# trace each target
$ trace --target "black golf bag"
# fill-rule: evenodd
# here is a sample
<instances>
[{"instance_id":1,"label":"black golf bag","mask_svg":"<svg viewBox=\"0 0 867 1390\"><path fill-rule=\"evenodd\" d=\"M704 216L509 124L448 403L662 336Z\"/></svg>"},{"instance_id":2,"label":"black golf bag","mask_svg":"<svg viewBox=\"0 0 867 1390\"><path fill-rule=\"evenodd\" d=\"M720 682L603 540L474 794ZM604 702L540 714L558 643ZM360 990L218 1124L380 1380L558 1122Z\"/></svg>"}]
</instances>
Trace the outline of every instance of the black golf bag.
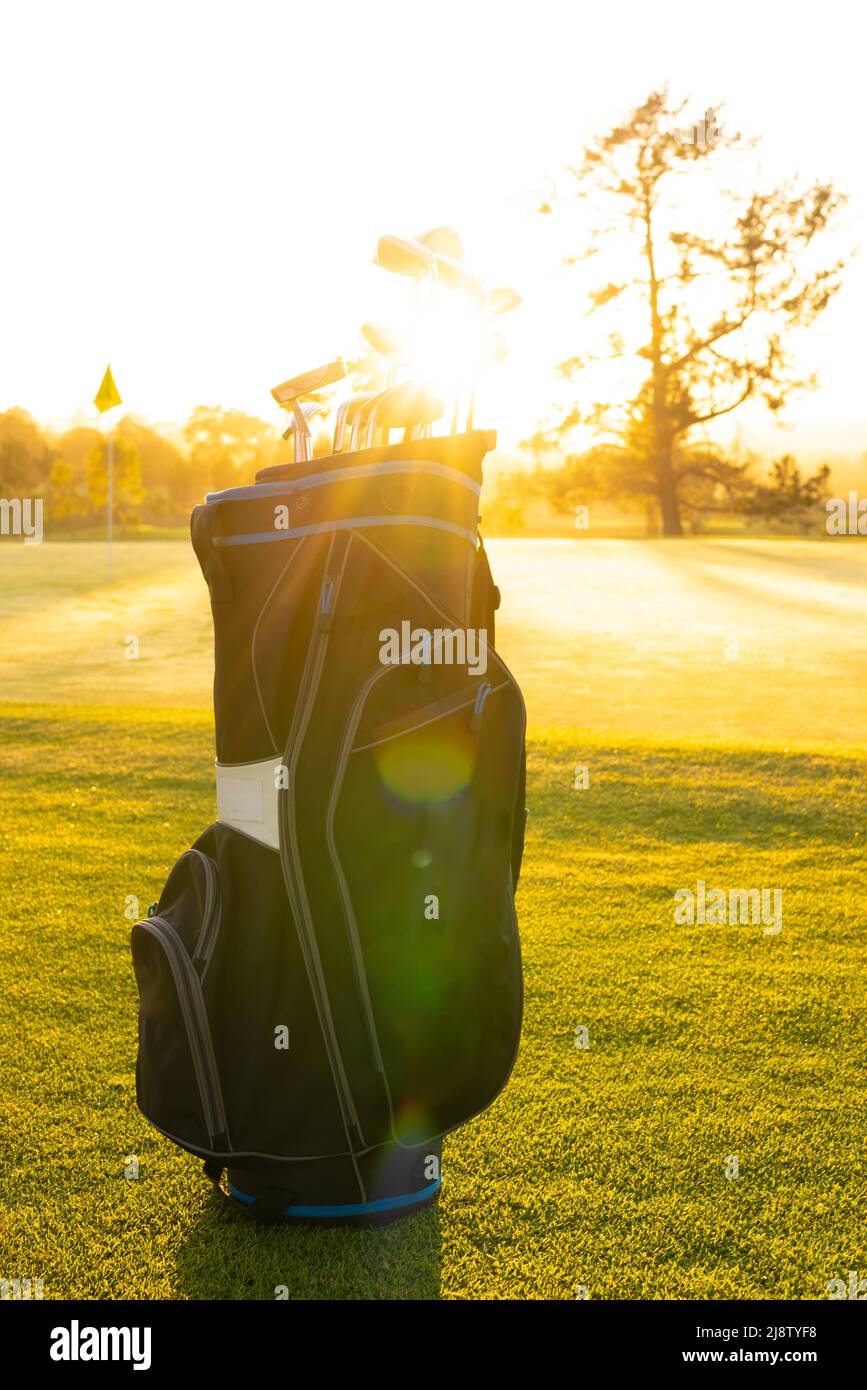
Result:
<instances>
[{"instance_id":1,"label":"black golf bag","mask_svg":"<svg viewBox=\"0 0 867 1390\"><path fill-rule=\"evenodd\" d=\"M441 1137L490 1105L508 1081L522 1028L522 973L514 902L524 838L524 706L517 684L492 647L497 592L477 530L482 460L493 436L474 431L266 469L253 485L214 494L192 512L192 542L210 591L214 624L218 818L178 860L151 915L132 929L132 954L140 997L137 1096L142 1114L174 1143L206 1159L205 1172L219 1186L226 1167L229 1195L255 1217L371 1221L414 1209L438 1194Z\"/></svg>"}]
</instances>

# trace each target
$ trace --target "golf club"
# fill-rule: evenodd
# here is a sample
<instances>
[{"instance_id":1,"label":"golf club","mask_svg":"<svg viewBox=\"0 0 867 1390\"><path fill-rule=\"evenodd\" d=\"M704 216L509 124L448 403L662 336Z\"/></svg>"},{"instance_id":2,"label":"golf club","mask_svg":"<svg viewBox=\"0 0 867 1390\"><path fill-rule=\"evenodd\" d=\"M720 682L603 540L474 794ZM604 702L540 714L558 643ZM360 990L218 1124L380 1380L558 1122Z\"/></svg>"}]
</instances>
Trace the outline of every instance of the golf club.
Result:
<instances>
[{"instance_id":1,"label":"golf club","mask_svg":"<svg viewBox=\"0 0 867 1390\"><path fill-rule=\"evenodd\" d=\"M447 288L462 292L480 306L486 307L488 298L487 290L481 278L454 259L440 254L413 238L402 238L391 235L383 235L379 240L375 262L387 271L417 279L426 279L435 286L439 284Z\"/></svg>"},{"instance_id":2,"label":"golf club","mask_svg":"<svg viewBox=\"0 0 867 1390\"><path fill-rule=\"evenodd\" d=\"M372 348L389 362L389 371L393 372L398 365L405 365L407 361L406 345L395 332L378 322L367 322L362 325L361 331L365 339Z\"/></svg>"},{"instance_id":3,"label":"golf club","mask_svg":"<svg viewBox=\"0 0 867 1390\"><path fill-rule=\"evenodd\" d=\"M299 408L304 421L305 428L303 432L299 430L297 416L293 415L293 419L281 437L285 440L291 437L293 441L293 462L308 461L312 458L312 439L307 422L314 417L328 415L328 405L323 402L310 402ZM301 445L301 454L299 459L299 441Z\"/></svg>"},{"instance_id":4,"label":"golf club","mask_svg":"<svg viewBox=\"0 0 867 1390\"><path fill-rule=\"evenodd\" d=\"M391 386L387 386L377 392L369 393L359 404L353 414L350 436L349 452L355 452L362 447L362 440L366 434L366 428L370 413L380 400L395 388Z\"/></svg>"},{"instance_id":5,"label":"golf club","mask_svg":"<svg viewBox=\"0 0 867 1390\"><path fill-rule=\"evenodd\" d=\"M272 397L281 407L293 410L294 422L284 436L293 433L293 458L296 463L300 459L306 461L312 457L312 442L305 412L301 405L301 398L318 392L346 376L347 367L342 358L336 358L328 363L289 379L272 389ZM308 410L309 415L324 413L320 410ZM311 405L320 406L320 402L312 402Z\"/></svg>"},{"instance_id":6,"label":"golf club","mask_svg":"<svg viewBox=\"0 0 867 1390\"><path fill-rule=\"evenodd\" d=\"M389 441L389 431L394 428L403 428L405 440L414 436L414 431L428 427L443 414L443 403L431 396L425 386L409 381L385 391L374 400L369 408L365 446L369 448L374 445L377 427L383 431L383 444L387 445Z\"/></svg>"},{"instance_id":7,"label":"golf club","mask_svg":"<svg viewBox=\"0 0 867 1390\"><path fill-rule=\"evenodd\" d=\"M333 450L335 454L343 452L347 433L351 430L356 414L361 405L376 393L370 392L356 392L347 397L340 405L336 413L333 442Z\"/></svg>"},{"instance_id":8,"label":"golf club","mask_svg":"<svg viewBox=\"0 0 867 1390\"><path fill-rule=\"evenodd\" d=\"M403 383L410 387L410 393L403 400L401 420L394 419L389 426L384 426L386 444L389 428L403 427L405 439L429 435L432 422L442 414L442 404L434 414L429 409L429 398L424 399L417 384ZM387 386L395 386L398 366L407 366L411 359L407 343L396 333L380 323L364 323L361 329L367 342L389 362ZM419 417L413 421L408 414L413 403L418 403L420 410ZM366 442L368 447L373 439L373 425L369 422ZM397 401L396 396L387 399ZM381 418L377 409L377 419Z\"/></svg>"},{"instance_id":9,"label":"golf club","mask_svg":"<svg viewBox=\"0 0 867 1390\"><path fill-rule=\"evenodd\" d=\"M387 235L380 238L377 249L376 262L390 272L407 276L429 286L430 297L433 298L440 287L462 292L478 309L488 313L488 292L482 280L453 257L441 253L433 247L448 244L452 250L463 250L455 233L447 228L440 228L424 235L434 244L429 246L416 239ZM462 392L459 381L454 390L450 432L457 432ZM474 396L474 387L471 387L471 403ZM472 402L469 408L470 419L472 415Z\"/></svg>"},{"instance_id":10,"label":"golf club","mask_svg":"<svg viewBox=\"0 0 867 1390\"><path fill-rule=\"evenodd\" d=\"M445 226L439 226L419 235L414 239L435 253L459 264L465 260L463 243L458 233L452 228Z\"/></svg>"}]
</instances>

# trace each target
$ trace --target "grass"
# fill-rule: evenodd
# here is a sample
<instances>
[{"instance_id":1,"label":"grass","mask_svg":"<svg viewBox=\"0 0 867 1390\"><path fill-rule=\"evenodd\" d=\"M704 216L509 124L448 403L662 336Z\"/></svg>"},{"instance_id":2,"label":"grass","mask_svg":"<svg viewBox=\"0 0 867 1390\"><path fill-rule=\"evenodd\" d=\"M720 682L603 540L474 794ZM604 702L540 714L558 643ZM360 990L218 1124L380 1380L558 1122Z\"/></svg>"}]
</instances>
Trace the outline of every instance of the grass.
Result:
<instances>
[{"instance_id":1,"label":"grass","mask_svg":"<svg viewBox=\"0 0 867 1390\"><path fill-rule=\"evenodd\" d=\"M210 1195L197 1163L149 1128L134 1109L135 995L123 907L131 894L144 906L157 896L171 863L213 817L211 717L204 710L114 708L12 703L0 707L0 818L6 830L0 889L6 907L0 941L0 987L7 1023L0 1031L2 1278L43 1277L45 1298L269 1298L284 1284L293 1298L573 1298L583 1284L594 1298L822 1298L828 1280L867 1266L863 1219L863 887L867 755L862 748L789 749L644 735L615 740L587 730L536 729L530 746L528 843L518 901L526 971L526 1018L522 1049L512 1081L494 1108L445 1142L443 1198L438 1208L376 1232L268 1230L245 1226ZM754 926L674 926L671 895L699 878L718 885L783 887L785 926L777 938ZM588 790L573 789L573 767L580 761L591 769ZM139 1182L123 1177L128 1154L141 1160ZM589 1028L589 1049L574 1046L578 1025ZM737 1181L724 1177L730 1154L741 1164Z\"/></svg>"}]
</instances>

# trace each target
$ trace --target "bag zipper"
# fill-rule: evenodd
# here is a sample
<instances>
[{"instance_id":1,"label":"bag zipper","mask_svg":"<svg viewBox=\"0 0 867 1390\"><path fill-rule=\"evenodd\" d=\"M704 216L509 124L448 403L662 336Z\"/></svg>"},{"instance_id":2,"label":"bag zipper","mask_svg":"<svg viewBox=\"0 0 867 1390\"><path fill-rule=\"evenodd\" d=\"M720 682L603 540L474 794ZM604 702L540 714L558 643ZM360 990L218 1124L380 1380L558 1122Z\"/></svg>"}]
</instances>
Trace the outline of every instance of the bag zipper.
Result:
<instances>
[{"instance_id":1,"label":"bag zipper","mask_svg":"<svg viewBox=\"0 0 867 1390\"><path fill-rule=\"evenodd\" d=\"M170 923L159 915L136 924L158 941L168 961L173 976L190 1047L207 1129L213 1146L217 1151L226 1151L230 1146L227 1120L207 1016L199 980L180 937Z\"/></svg>"},{"instance_id":2,"label":"bag zipper","mask_svg":"<svg viewBox=\"0 0 867 1390\"><path fill-rule=\"evenodd\" d=\"M334 834L334 817L353 740L369 693L375 683L395 668L381 667L368 676L356 696L346 725L338 759L335 779L326 817L326 838L329 854L340 894L358 990L362 1003L375 1061L382 1080L387 1101L391 1126L394 1133L394 1106L381 1052L354 911L347 882L338 856Z\"/></svg>"},{"instance_id":3,"label":"bag zipper","mask_svg":"<svg viewBox=\"0 0 867 1390\"><path fill-rule=\"evenodd\" d=\"M473 706L473 716L469 727L474 731L478 730L484 705L489 695L507 687L508 682L504 681L495 686L486 681L481 684L468 685L449 695L419 707L418 709L382 725L374 731L375 736L367 743L358 745L350 751L354 753L366 750L415 730L466 707Z\"/></svg>"},{"instance_id":4,"label":"bag zipper","mask_svg":"<svg viewBox=\"0 0 867 1390\"><path fill-rule=\"evenodd\" d=\"M207 971L219 933L222 907L217 868L210 856L195 848L186 853L195 856L202 865L205 884L205 901L202 916L202 922L192 955L194 964L201 962L199 977L203 979Z\"/></svg>"},{"instance_id":5,"label":"bag zipper","mask_svg":"<svg viewBox=\"0 0 867 1390\"><path fill-rule=\"evenodd\" d=\"M321 677L339 589L352 541L351 533L344 546L340 569L325 574L304 672L297 696L295 713L284 753L284 761L289 771L289 785L281 797L281 828L279 852L287 894L294 910L300 942L351 1151L360 1151L366 1147L357 1109L349 1084L333 1018L306 895L302 868L297 848L295 808L295 772ZM336 541L333 535L326 563L329 568Z\"/></svg>"}]
</instances>

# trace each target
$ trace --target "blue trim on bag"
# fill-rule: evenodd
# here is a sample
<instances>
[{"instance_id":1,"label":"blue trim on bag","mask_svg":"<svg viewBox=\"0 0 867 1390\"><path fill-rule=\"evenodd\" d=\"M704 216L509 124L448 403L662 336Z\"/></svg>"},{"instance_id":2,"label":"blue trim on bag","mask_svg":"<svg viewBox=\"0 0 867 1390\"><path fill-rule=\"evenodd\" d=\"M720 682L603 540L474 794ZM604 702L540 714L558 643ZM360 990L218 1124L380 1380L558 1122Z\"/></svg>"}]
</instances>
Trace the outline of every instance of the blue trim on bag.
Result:
<instances>
[{"instance_id":1,"label":"blue trim on bag","mask_svg":"<svg viewBox=\"0 0 867 1390\"><path fill-rule=\"evenodd\" d=\"M472 531L435 518L418 516L396 515L384 517L360 517L341 519L294 528L236 535L214 536L213 545L221 546L265 543L332 531L367 527L401 525L417 525L452 533L471 542L475 549L476 535Z\"/></svg>"},{"instance_id":2,"label":"blue trim on bag","mask_svg":"<svg viewBox=\"0 0 867 1390\"><path fill-rule=\"evenodd\" d=\"M416 1192L389 1198L378 1199L365 1203L356 1203L312 1206L287 1206L281 1214L285 1216L297 1216L311 1218L333 1218L359 1216L392 1210L411 1205L432 1196L441 1187L441 1177L428 1186ZM230 1184L230 1191L232 1196L246 1205L252 1205L255 1201L254 1197L240 1191Z\"/></svg>"}]
</instances>

